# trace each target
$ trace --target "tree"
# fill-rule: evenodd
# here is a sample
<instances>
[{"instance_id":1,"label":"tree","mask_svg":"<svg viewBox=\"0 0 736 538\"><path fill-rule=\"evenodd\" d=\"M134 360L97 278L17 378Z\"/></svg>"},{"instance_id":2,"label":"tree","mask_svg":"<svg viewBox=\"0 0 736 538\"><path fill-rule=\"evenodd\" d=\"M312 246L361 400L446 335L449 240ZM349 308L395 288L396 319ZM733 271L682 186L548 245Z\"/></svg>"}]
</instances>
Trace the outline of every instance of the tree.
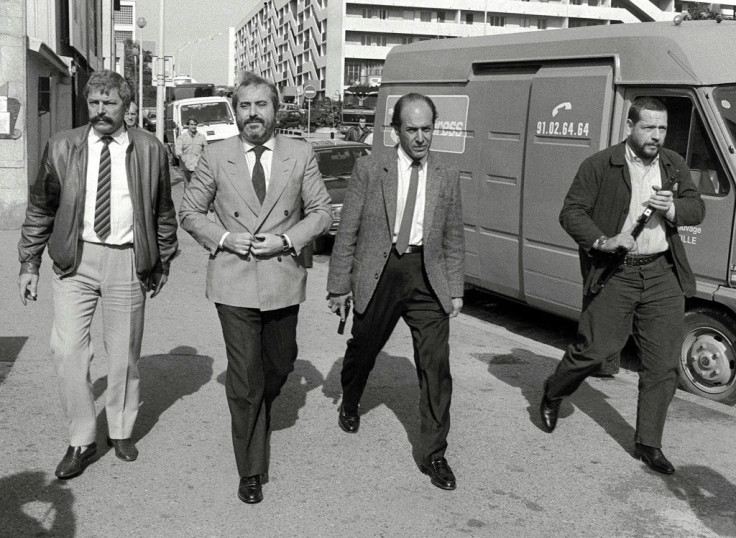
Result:
<instances>
[{"instance_id":1,"label":"tree","mask_svg":"<svg viewBox=\"0 0 736 538\"><path fill-rule=\"evenodd\" d=\"M138 102L138 82L139 78L137 65L139 56L138 51L139 44L130 39L126 39L124 43L124 77L130 86L134 93L134 100ZM152 55L151 51L143 50L143 101L142 106L155 106L156 102L156 89L152 84Z\"/></svg>"},{"instance_id":2,"label":"tree","mask_svg":"<svg viewBox=\"0 0 736 538\"><path fill-rule=\"evenodd\" d=\"M696 3L688 5L687 9L687 13L690 19L695 20L716 20L719 22L724 18L720 13L712 9L711 4L701 3Z\"/></svg>"}]
</instances>

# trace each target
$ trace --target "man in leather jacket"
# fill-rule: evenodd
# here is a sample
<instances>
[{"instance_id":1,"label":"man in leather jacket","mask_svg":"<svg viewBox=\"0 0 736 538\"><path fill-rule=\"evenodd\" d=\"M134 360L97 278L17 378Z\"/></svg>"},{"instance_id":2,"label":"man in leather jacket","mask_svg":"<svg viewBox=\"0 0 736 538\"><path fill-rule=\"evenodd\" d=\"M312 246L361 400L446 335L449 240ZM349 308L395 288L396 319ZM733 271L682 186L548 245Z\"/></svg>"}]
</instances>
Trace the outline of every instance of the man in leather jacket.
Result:
<instances>
[{"instance_id":1,"label":"man in leather jacket","mask_svg":"<svg viewBox=\"0 0 736 538\"><path fill-rule=\"evenodd\" d=\"M139 373L137 368L143 331L146 291L154 298L166 283L170 263L177 251L177 223L171 195L167 156L164 146L149 133L140 129L125 129L124 116L131 99L131 89L119 74L105 70L92 74L84 92L90 118L89 125L60 133L51 138L44 152L39 172L29 191L29 201L18 247L21 267L18 281L21 301L36 300L41 259L46 245L53 264L54 318L51 341L63 410L68 420L70 442L66 453L56 469L56 476L63 479L79 475L95 453L96 415L89 370L93 354L90 332L91 321L98 302L102 305L104 346L108 362L106 413L108 428L107 444L115 448L116 456L125 461L134 461L138 453L131 437L139 405Z\"/></svg>"}]
</instances>

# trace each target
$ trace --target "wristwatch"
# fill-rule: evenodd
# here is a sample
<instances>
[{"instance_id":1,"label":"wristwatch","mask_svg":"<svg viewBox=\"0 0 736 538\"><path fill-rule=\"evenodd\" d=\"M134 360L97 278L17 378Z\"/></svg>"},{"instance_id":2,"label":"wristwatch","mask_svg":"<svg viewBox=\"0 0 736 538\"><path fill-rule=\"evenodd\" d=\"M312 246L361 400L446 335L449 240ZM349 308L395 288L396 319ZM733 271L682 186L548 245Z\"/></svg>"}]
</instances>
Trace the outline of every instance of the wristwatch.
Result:
<instances>
[{"instance_id":1,"label":"wristwatch","mask_svg":"<svg viewBox=\"0 0 736 538\"><path fill-rule=\"evenodd\" d=\"M600 250L601 250L609 238L607 236L603 235L602 235L594 242L593 247L594 248Z\"/></svg>"},{"instance_id":2,"label":"wristwatch","mask_svg":"<svg viewBox=\"0 0 736 538\"><path fill-rule=\"evenodd\" d=\"M284 234L280 234L279 237L281 238L283 245L283 252L289 252L291 249L289 242Z\"/></svg>"}]
</instances>

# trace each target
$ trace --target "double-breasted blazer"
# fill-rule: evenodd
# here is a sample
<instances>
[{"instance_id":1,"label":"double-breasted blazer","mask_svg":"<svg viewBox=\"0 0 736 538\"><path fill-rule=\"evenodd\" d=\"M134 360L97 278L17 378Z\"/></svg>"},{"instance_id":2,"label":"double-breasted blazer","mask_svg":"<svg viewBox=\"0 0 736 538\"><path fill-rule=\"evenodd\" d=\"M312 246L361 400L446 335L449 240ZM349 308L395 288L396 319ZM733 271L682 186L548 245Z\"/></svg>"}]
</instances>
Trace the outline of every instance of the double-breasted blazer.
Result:
<instances>
[{"instance_id":1,"label":"double-breasted blazer","mask_svg":"<svg viewBox=\"0 0 736 538\"><path fill-rule=\"evenodd\" d=\"M318 168L317 160L311 145L303 141L280 136L276 136L267 191L262 206L258 200L247 165L244 148L239 135L205 148L184 195L179 214L182 228L191 234L197 242L210 252L206 282L206 297L213 302L240 307L274 310L301 303L305 300L307 270L298 254L317 237L328 231L332 222L330 199ZM243 256L217 248L225 231L233 233L264 233L287 234L295 252L268 257ZM207 213L211 204L214 210L214 218Z\"/></svg>"},{"instance_id":2,"label":"double-breasted blazer","mask_svg":"<svg viewBox=\"0 0 736 538\"><path fill-rule=\"evenodd\" d=\"M391 250L397 205L398 173L398 148L381 156L371 155L357 160L345 197L340 222L331 257L327 288L328 292L338 294L353 292L356 312L363 313L370 302ZM459 174L458 169L447 165L437 155L430 153L427 163L427 171L423 236L423 262L430 286L442 307L449 314L452 310L452 298L464 296L464 239Z\"/></svg>"}]
</instances>

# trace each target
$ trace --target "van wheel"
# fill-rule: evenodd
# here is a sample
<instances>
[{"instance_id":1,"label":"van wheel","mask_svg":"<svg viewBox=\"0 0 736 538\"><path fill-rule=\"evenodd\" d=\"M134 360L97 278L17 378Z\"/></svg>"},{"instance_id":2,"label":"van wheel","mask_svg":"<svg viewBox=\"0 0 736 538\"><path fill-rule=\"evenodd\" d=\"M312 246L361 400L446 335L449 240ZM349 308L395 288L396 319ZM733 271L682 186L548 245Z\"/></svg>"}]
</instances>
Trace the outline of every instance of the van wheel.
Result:
<instances>
[{"instance_id":1,"label":"van wheel","mask_svg":"<svg viewBox=\"0 0 736 538\"><path fill-rule=\"evenodd\" d=\"M727 314L714 310L702 308L688 311L685 316L685 335L681 350L679 379L681 387L689 392L699 395L711 400L727 403L736 403L736 351L734 347L736 340L736 324Z\"/></svg>"}]
</instances>

